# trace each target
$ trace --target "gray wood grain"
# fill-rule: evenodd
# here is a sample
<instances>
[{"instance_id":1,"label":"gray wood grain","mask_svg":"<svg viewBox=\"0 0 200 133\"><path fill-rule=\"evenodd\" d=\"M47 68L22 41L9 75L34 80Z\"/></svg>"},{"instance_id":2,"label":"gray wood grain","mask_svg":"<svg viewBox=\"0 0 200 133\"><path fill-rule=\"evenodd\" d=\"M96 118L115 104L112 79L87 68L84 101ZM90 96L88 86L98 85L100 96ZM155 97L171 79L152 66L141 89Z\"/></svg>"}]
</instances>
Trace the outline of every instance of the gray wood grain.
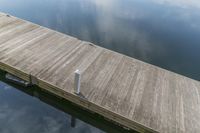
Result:
<instances>
[{"instance_id":1,"label":"gray wood grain","mask_svg":"<svg viewBox=\"0 0 200 133\"><path fill-rule=\"evenodd\" d=\"M183 133L200 133L200 82L163 69L126 56L78 39L40 26L11 16L9 17L0 12L0 68L28 81L32 81L30 77L34 77L37 81L36 84L42 88L66 99L87 109L97 113L122 125L141 132ZM77 68L81 71L81 96L74 94L74 72Z\"/></svg>"}]
</instances>

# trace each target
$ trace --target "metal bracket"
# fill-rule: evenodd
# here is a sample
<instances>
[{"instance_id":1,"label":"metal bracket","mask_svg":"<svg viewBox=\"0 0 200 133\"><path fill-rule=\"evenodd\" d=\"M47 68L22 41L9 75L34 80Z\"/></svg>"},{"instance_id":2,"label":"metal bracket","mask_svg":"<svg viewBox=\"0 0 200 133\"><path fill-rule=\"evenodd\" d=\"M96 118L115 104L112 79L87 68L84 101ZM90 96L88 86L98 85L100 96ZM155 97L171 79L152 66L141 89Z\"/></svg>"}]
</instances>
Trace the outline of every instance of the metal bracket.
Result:
<instances>
[{"instance_id":1,"label":"metal bracket","mask_svg":"<svg viewBox=\"0 0 200 133\"><path fill-rule=\"evenodd\" d=\"M32 85L38 85L38 80L35 76L31 75L30 76L30 81Z\"/></svg>"},{"instance_id":2,"label":"metal bracket","mask_svg":"<svg viewBox=\"0 0 200 133\"><path fill-rule=\"evenodd\" d=\"M5 78L9 81L22 86L26 87L31 86L31 83L20 78L9 73L6 73Z\"/></svg>"}]
</instances>

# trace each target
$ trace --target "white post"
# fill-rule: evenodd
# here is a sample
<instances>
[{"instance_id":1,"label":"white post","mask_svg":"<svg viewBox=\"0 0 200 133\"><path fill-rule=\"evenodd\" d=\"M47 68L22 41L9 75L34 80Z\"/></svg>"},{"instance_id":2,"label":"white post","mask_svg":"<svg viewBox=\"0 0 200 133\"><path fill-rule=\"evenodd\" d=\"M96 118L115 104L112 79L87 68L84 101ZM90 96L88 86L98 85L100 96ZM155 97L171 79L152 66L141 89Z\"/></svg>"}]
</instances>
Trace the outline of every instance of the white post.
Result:
<instances>
[{"instance_id":1,"label":"white post","mask_svg":"<svg viewBox=\"0 0 200 133\"><path fill-rule=\"evenodd\" d=\"M75 90L74 90L76 94L80 94L80 81L81 75L79 70L77 69L75 72L75 76L74 85L75 89L74 87Z\"/></svg>"}]
</instances>

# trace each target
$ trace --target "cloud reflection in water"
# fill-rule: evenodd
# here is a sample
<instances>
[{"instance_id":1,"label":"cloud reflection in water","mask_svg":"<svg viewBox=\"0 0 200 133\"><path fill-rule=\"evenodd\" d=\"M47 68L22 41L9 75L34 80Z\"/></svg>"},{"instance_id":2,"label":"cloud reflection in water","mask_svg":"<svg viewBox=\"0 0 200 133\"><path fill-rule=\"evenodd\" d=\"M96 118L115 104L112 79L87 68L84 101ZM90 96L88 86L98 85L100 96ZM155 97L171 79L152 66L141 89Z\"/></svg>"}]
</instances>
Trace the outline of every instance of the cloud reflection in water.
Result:
<instances>
[{"instance_id":1,"label":"cloud reflection in water","mask_svg":"<svg viewBox=\"0 0 200 133\"><path fill-rule=\"evenodd\" d=\"M150 63L187 76L195 79L200 80L200 64L199 60L200 54L199 36L200 34L200 2L197 0L160 0L125 0L55 0L42 0L44 1L37 0L28 2L24 0L16 0L13 2L2 0L0 3L0 7L1 11L8 12L14 15L65 33L79 38L85 40L93 42L99 45L119 52Z\"/></svg>"},{"instance_id":2,"label":"cloud reflection in water","mask_svg":"<svg viewBox=\"0 0 200 133\"><path fill-rule=\"evenodd\" d=\"M21 92L2 82L0 82L0 132L3 133L67 133L94 133L92 132L99 133L103 133L102 131L83 122L77 119L75 128L72 128L70 124L70 120L71 116L48 105L33 97L31 97Z\"/></svg>"}]
</instances>

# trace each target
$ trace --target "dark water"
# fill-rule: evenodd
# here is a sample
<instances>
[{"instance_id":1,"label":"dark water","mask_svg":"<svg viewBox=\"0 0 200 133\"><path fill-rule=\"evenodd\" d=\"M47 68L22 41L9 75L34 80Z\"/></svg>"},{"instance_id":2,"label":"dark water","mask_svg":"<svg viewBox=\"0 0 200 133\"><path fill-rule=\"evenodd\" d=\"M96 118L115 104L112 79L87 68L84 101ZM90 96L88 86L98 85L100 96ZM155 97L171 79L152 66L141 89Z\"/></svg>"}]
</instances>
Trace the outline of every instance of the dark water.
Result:
<instances>
[{"instance_id":1,"label":"dark water","mask_svg":"<svg viewBox=\"0 0 200 133\"><path fill-rule=\"evenodd\" d=\"M76 117L75 127L71 126L71 117L75 115L71 115L62 110L56 106L54 107L49 104L49 102L45 103L44 100L45 102L44 95L40 102L39 98L33 97L31 95L21 91L5 83L0 81L0 133L103 133L103 131L83 121ZM70 110L67 108L72 108L69 104L64 105L65 106L66 110ZM48 95L47 100L53 100L55 103L55 98L51 97L50 99ZM28 89L30 94L33 88L32 89ZM36 95L41 95L37 93L36 93ZM33 94L35 93L34 91Z\"/></svg>"},{"instance_id":2,"label":"dark water","mask_svg":"<svg viewBox=\"0 0 200 133\"><path fill-rule=\"evenodd\" d=\"M91 112L86 111L70 102L55 96L55 95L46 92L37 87L23 87L9 82L4 78L5 72L0 71L0 129L0 133L102 133L106 132L111 133L136 133L130 130L126 130L104 119L103 117L96 114L91 114ZM73 124L72 120L75 121Z\"/></svg>"},{"instance_id":3,"label":"dark water","mask_svg":"<svg viewBox=\"0 0 200 133\"><path fill-rule=\"evenodd\" d=\"M111 49L127 55L178 73L200 81L200 0L113 0L11 0L0 0L0 11L9 13L13 15L67 34L74 36L81 39L93 42L103 47ZM42 123L37 127L39 132L43 132L43 129L48 129L48 132L68 131L66 125L62 123L64 121L62 112L58 113L59 111L54 109L23 94L18 94L15 89L4 89L10 87L1 82L0 99L2 103L0 110L0 125L1 123L13 125L9 127L23 131L32 129L31 125L42 119ZM101 131L85 123L81 122L82 127L75 130L76 129L69 129L73 132L77 132L84 128L91 132L90 129L100 133ZM6 110L11 107L10 112L15 112L17 113L12 115ZM28 118L28 122L22 120L22 117ZM40 110L36 110L37 105L38 106L43 109ZM57 124L60 126L53 126L47 124ZM37 117L32 122L32 116ZM41 116L33 112L40 112ZM8 118L10 115L14 117ZM53 117L56 113L56 118ZM45 109L48 113L45 113ZM3 130L6 133L6 129ZM29 113L27 114L26 109Z\"/></svg>"}]
</instances>

